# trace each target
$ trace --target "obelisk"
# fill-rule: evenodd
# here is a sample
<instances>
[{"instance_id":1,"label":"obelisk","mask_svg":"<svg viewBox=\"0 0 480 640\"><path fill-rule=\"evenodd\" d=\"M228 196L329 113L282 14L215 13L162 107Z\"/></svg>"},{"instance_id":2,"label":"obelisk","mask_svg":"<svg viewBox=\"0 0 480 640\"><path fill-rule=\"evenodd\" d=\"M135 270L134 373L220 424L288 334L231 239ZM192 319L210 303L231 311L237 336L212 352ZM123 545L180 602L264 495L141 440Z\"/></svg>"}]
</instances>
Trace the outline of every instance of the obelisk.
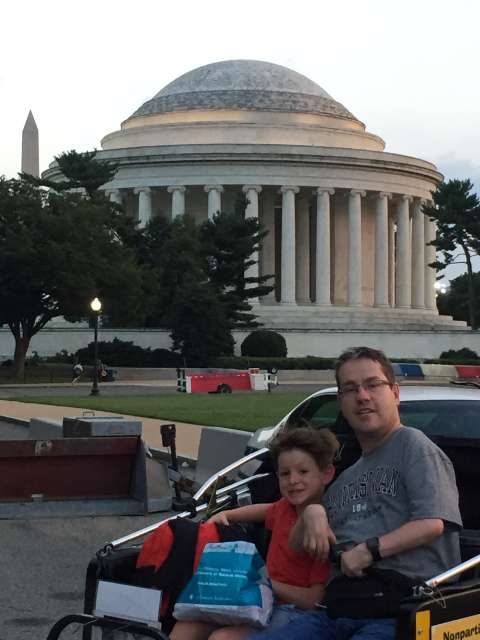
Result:
<instances>
[{"instance_id":1,"label":"obelisk","mask_svg":"<svg viewBox=\"0 0 480 640\"><path fill-rule=\"evenodd\" d=\"M22 132L22 148L21 171L39 178L39 138L38 129L35 120L31 111L30 110Z\"/></svg>"}]
</instances>

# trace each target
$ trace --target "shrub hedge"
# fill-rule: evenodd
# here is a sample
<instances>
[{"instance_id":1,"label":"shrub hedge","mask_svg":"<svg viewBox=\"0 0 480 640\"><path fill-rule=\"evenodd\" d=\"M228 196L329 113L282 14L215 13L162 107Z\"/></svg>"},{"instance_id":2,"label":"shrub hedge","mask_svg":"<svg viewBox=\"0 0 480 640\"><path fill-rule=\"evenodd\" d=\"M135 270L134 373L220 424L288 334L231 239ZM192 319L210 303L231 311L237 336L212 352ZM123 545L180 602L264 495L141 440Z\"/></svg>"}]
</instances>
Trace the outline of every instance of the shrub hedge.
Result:
<instances>
[{"instance_id":1,"label":"shrub hedge","mask_svg":"<svg viewBox=\"0 0 480 640\"><path fill-rule=\"evenodd\" d=\"M241 354L245 357L268 357L266 358L276 357L285 358L287 355L287 348L285 339L281 334L270 330L260 329L252 332L244 339L241 345Z\"/></svg>"},{"instance_id":2,"label":"shrub hedge","mask_svg":"<svg viewBox=\"0 0 480 640\"><path fill-rule=\"evenodd\" d=\"M111 342L99 342L99 358L108 366L176 368L183 366L182 358L178 353L165 349L157 349L143 348L132 343L115 339ZM277 357L229 356L216 359L208 365L212 367L238 369L244 370L253 367L264 369L270 368L295 370L320 370L333 369L336 358L309 356L299 358ZM399 357L391 357L392 362L436 364L480 364L480 359L475 352L466 348L456 351L451 350L442 353L439 359L418 359ZM86 349L81 349L74 355L64 350L54 357L44 358L33 357L28 360L28 365L33 366L42 363L64 363L72 366L76 358L84 365L93 365L93 352L94 346L92 341ZM11 361L6 361L3 366L11 366Z\"/></svg>"},{"instance_id":3,"label":"shrub hedge","mask_svg":"<svg viewBox=\"0 0 480 640\"><path fill-rule=\"evenodd\" d=\"M99 359L108 366L143 367L163 367L168 368L182 366L183 361L179 354L169 350L160 348L154 349L140 347L132 342L122 341L115 338L113 341L109 342L102 341L98 343L98 347ZM76 356L79 362L89 364L93 364L94 358L94 343L92 342L86 347L77 351Z\"/></svg>"}]
</instances>

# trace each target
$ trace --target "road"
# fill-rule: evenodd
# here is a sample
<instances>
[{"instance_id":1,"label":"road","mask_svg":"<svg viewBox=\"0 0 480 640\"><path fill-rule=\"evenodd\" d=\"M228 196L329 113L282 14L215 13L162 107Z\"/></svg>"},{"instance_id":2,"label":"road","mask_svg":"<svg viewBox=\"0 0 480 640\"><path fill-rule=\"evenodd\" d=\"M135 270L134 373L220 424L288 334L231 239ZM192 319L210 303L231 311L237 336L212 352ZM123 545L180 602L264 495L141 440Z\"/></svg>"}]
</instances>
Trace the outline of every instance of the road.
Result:
<instances>
[{"instance_id":1,"label":"road","mask_svg":"<svg viewBox=\"0 0 480 640\"><path fill-rule=\"evenodd\" d=\"M88 396L92 385L86 384L68 385L48 385L18 385L12 386L0 385L0 398L4 399L9 398L14 399L23 396L76 396L81 397ZM112 383L110 384L100 385L100 393L103 395L115 396L130 395L150 395L169 394L176 393L174 385L162 385L158 383L144 384ZM278 386L271 392L275 394L293 391L304 391L306 395L326 386L324 383L315 384L309 383L299 383L291 384L286 383ZM252 393L250 392L234 392L237 393Z\"/></svg>"},{"instance_id":2,"label":"road","mask_svg":"<svg viewBox=\"0 0 480 640\"><path fill-rule=\"evenodd\" d=\"M104 543L163 519L168 514L156 514L148 516L54 519L4 520L0 526L0 541L3 559L0 565L0 630L0 640L45 640L49 630L55 621L65 614L83 612L84 581L86 569L91 558Z\"/></svg>"}]
</instances>

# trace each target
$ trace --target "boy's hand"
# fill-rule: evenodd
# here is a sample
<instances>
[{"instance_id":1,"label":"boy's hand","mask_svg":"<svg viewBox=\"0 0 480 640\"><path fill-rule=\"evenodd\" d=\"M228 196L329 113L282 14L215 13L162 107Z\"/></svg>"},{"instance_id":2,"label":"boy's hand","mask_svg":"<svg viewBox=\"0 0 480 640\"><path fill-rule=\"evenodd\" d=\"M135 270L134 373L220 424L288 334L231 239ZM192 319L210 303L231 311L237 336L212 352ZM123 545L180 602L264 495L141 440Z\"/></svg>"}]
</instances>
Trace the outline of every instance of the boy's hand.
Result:
<instances>
[{"instance_id":1,"label":"boy's hand","mask_svg":"<svg viewBox=\"0 0 480 640\"><path fill-rule=\"evenodd\" d=\"M304 527L303 546L306 552L310 555L325 561L328 557L330 546L336 544L336 539L334 534L330 527L325 510L321 505L312 504L307 506L302 515Z\"/></svg>"},{"instance_id":2,"label":"boy's hand","mask_svg":"<svg viewBox=\"0 0 480 640\"><path fill-rule=\"evenodd\" d=\"M217 524L226 525L228 526L230 523L228 519L228 511L222 511L218 513L209 518L207 522L211 523L212 522Z\"/></svg>"}]
</instances>

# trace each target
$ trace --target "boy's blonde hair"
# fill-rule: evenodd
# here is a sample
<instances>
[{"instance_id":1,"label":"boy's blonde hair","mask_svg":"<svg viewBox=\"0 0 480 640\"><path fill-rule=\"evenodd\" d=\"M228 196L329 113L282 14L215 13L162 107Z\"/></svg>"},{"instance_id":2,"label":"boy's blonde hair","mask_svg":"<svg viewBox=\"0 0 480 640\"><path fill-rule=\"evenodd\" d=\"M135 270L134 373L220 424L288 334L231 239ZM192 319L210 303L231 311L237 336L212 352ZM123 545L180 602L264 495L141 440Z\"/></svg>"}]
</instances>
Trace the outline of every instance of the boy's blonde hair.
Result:
<instances>
[{"instance_id":1,"label":"boy's blonde hair","mask_svg":"<svg viewBox=\"0 0 480 640\"><path fill-rule=\"evenodd\" d=\"M340 444L336 436L327 428L316 429L311 427L301 427L280 432L268 445L274 461L275 467L278 467L278 459L281 453L295 449L299 449L311 455L315 461L319 469L323 470L332 464L340 448Z\"/></svg>"}]
</instances>

